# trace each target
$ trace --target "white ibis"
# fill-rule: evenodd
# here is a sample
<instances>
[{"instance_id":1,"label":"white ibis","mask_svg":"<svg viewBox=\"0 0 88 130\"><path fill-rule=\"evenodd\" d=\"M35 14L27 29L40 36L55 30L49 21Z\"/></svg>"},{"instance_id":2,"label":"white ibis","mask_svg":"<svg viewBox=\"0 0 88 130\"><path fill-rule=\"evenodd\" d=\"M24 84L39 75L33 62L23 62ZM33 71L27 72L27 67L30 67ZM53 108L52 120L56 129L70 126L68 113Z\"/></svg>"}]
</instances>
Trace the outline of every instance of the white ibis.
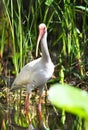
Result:
<instances>
[{"instance_id":1,"label":"white ibis","mask_svg":"<svg viewBox=\"0 0 88 130\"><path fill-rule=\"evenodd\" d=\"M28 92L28 97L26 103L26 108L28 111L29 103L28 105L29 96L32 90L38 87L39 87L40 96L39 101L39 106L40 116L41 114L41 98L43 90L45 87L45 85L50 78L52 77L54 70L54 64L53 64L51 59L50 56L48 49L47 42L47 28L45 24L43 23L42 22L39 26L39 34L37 43L36 52L36 56L38 53L38 47L41 40L41 46L42 56L40 58L36 59L33 61L27 64L22 68L21 72L20 72L15 80L12 85L11 90L14 90L19 88L26 87Z\"/></svg>"}]
</instances>

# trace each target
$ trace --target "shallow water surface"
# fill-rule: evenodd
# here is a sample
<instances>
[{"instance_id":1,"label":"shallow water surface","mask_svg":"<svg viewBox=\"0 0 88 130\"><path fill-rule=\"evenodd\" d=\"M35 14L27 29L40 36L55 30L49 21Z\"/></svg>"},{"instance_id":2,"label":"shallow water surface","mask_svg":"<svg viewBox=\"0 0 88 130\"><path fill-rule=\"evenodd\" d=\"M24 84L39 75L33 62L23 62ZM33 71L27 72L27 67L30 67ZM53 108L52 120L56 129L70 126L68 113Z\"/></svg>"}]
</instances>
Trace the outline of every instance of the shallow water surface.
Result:
<instances>
[{"instance_id":1,"label":"shallow water surface","mask_svg":"<svg viewBox=\"0 0 88 130\"><path fill-rule=\"evenodd\" d=\"M77 120L79 121L76 117L72 115L67 113L64 116L63 113L61 110L58 110L53 106L51 104L48 100L46 90L43 94L42 103L42 121L40 122L39 114L38 109L38 98L39 100L38 92L32 92L30 100L29 111L28 118L26 115L25 109L25 105L26 95L27 95L25 90L21 90L13 93L8 93L7 98L5 99L0 100L0 101L4 100L4 103L1 103L0 106L0 113L1 117L0 118L0 122L1 130L69 130L76 129L77 127L75 124L75 123Z\"/></svg>"}]
</instances>

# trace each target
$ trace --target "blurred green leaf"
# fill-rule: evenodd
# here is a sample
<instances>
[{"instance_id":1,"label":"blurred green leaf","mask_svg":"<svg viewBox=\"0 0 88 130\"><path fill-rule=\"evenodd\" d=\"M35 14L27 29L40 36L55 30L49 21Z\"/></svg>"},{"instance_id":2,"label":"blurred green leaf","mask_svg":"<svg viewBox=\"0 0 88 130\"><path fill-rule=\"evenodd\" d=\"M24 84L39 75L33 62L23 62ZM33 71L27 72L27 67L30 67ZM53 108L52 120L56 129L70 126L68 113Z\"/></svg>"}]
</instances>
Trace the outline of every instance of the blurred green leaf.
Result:
<instances>
[{"instance_id":1,"label":"blurred green leaf","mask_svg":"<svg viewBox=\"0 0 88 130\"><path fill-rule=\"evenodd\" d=\"M77 6L75 7L84 11L88 12L88 8L84 6Z\"/></svg>"},{"instance_id":2,"label":"blurred green leaf","mask_svg":"<svg viewBox=\"0 0 88 130\"><path fill-rule=\"evenodd\" d=\"M45 4L49 6L51 5L54 0L46 0Z\"/></svg>"},{"instance_id":3,"label":"blurred green leaf","mask_svg":"<svg viewBox=\"0 0 88 130\"><path fill-rule=\"evenodd\" d=\"M88 0L84 0L86 4L88 4Z\"/></svg>"},{"instance_id":4,"label":"blurred green leaf","mask_svg":"<svg viewBox=\"0 0 88 130\"><path fill-rule=\"evenodd\" d=\"M58 108L64 109L66 111L77 115L81 117L86 118L88 119L88 93L86 91L70 86L66 84L57 84L53 85L50 89L48 93L48 98L52 103L54 105Z\"/></svg>"}]
</instances>

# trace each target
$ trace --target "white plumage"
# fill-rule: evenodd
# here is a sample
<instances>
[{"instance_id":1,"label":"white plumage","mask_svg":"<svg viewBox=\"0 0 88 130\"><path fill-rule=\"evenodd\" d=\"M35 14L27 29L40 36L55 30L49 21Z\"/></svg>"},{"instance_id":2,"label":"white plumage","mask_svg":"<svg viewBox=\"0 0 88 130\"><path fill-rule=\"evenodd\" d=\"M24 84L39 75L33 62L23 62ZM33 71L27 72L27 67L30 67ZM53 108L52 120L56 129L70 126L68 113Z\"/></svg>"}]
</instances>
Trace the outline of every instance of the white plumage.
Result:
<instances>
[{"instance_id":1,"label":"white plumage","mask_svg":"<svg viewBox=\"0 0 88 130\"><path fill-rule=\"evenodd\" d=\"M22 87L26 87L29 94L34 88L39 87L40 91L40 94L42 94L42 92L44 88L44 87L48 80L52 77L54 70L54 66L51 60L48 49L47 44L47 30L46 25L42 23L42 24L39 25L39 35L37 44L37 48L38 50L38 46L41 39L41 45L42 57L39 58L25 65L20 72L16 78L12 85L11 90L14 90Z\"/></svg>"},{"instance_id":2,"label":"white plumage","mask_svg":"<svg viewBox=\"0 0 88 130\"><path fill-rule=\"evenodd\" d=\"M54 70L54 66L52 62L51 61L46 63L44 62L43 62L42 58L38 58L40 59L37 59L27 64L23 67L21 71L18 75L13 84L11 90L15 89L13 90L23 87L27 87L27 91L30 93L34 88L39 87L41 91L42 88L43 90L43 86L48 82L46 81L50 79L52 75Z\"/></svg>"}]
</instances>

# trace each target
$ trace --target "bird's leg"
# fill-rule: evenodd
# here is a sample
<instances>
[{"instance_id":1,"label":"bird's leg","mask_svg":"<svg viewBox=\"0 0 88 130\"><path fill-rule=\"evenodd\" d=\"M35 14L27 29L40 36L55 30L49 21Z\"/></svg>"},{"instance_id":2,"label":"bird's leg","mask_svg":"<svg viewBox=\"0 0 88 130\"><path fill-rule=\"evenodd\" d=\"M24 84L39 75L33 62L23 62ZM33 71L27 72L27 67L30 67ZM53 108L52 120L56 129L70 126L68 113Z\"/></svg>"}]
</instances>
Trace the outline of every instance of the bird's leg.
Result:
<instances>
[{"instance_id":1,"label":"bird's leg","mask_svg":"<svg viewBox=\"0 0 88 130\"><path fill-rule=\"evenodd\" d=\"M42 96L40 94L39 100L38 109L39 113L39 117L40 123L42 120L42 111L41 106L42 98L41 100Z\"/></svg>"},{"instance_id":2,"label":"bird's leg","mask_svg":"<svg viewBox=\"0 0 88 130\"><path fill-rule=\"evenodd\" d=\"M26 114L26 118L27 117L29 122L30 122L29 115L28 116L29 108L29 103L30 97L30 93L28 93L25 105Z\"/></svg>"},{"instance_id":3,"label":"bird's leg","mask_svg":"<svg viewBox=\"0 0 88 130\"><path fill-rule=\"evenodd\" d=\"M29 105L30 93L28 93L25 105L25 108L28 115Z\"/></svg>"}]
</instances>

